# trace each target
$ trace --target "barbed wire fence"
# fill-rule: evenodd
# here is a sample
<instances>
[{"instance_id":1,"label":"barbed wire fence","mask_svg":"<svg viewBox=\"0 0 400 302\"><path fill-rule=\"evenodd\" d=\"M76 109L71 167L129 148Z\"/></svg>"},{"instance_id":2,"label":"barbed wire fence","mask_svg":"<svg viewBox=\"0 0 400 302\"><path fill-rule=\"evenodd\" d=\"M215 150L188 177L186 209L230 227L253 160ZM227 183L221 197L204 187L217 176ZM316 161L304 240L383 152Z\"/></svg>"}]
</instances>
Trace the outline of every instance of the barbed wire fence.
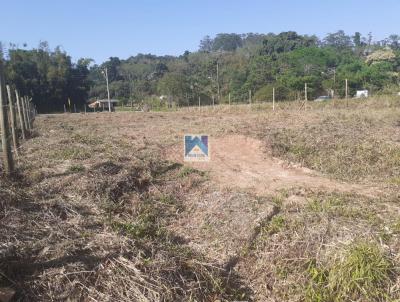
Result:
<instances>
[{"instance_id":1,"label":"barbed wire fence","mask_svg":"<svg viewBox=\"0 0 400 302\"><path fill-rule=\"evenodd\" d=\"M20 149L23 142L31 136L33 129L33 124L37 111L30 97L26 96L20 96L18 91L5 84L5 77L3 64L0 59L0 125L1 141L0 150L2 171L6 176L10 176L15 172L16 166L15 162L18 158Z\"/></svg>"}]
</instances>

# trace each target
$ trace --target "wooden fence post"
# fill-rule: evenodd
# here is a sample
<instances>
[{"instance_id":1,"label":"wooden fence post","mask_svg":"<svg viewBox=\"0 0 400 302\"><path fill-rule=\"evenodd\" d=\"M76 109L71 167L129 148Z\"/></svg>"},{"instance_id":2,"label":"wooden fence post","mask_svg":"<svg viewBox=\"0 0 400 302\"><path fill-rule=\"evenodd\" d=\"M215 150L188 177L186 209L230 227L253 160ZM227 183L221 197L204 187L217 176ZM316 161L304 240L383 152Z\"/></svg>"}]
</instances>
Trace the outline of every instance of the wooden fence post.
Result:
<instances>
[{"instance_id":1,"label":"wooden fence post","mask_svg":"<svg viewBox=\"0 0 400 302\"><path fill-rule=\"evenodd\" d=\"M29 106L30 110L31 124L32 130L33 128L33 124L35 117L34 107L32 102L32 98L29 98L29 102L30 108Z\"/></svg>"},{"instance_id":2,"label":"wooden fence post","mask_svg":"<svg viewBox=\"0 0 400 302\"><path fill-rule=\"evenodd\" d=\"M308 87L306 82L305 85L305 95L304 106L304 110L308 109L307 108L308 96Z\"/></svg>"},{"instance_id":3,"label":"wooden fence post","mask_svg":"<svg viewBox=\"0 0 400 302\"><path fill-rule=\"evenodd\" d=\"M19 91L15 90L16 99L18 115L19 117L19 122L20 122L22 137L24 141L26 138L26 130L24 121L23 110L20 97L18 92Z\"/></svg>"},{"instance_id":4,"label":"wooden fence post","mask_svg":"<svg viewBox=\"0 0 400 302\"><path fill-rule=\"evenodd\" d=\"M199 111L201 107L201 98L199 95L198 99Z\"/></svg>"},{"instance_id":5,"label":"wooden fence post","mask_svg":"<svg viewBox=\"0 0 400 302\"><path fill-rule=\"evenodd\" d=\"M249 91L249 101L250 107L252 104L252 94L250 89Z\"/></svg>"},{"instance_id":6,"label":"wooden fence post","mask_svg":"<svg viewBox=\"0 0 400 302\"><path fill-rule=\"evenodd\" d=\"M31 130L31 124L29 112L29 107L28 100L27 96L24 96L24 101L26 114L27 124L27 129Z\"/></svg>"},{"instance_id":7,"label":"wooden fence post","mask_svg":"<svg viewBox=\"0 0 400 302\"><path fill-rule=\"evenodd\" d=\"M27 115L26 104L25 100L25 96L22 96L21 99L22 109L24 118L25 128L28 134L29 127Z\"/></svg>"},{"instance_id":8,"label":"wooden fence post","mask_svg":"<svg viewBox=\"0 0 400 302\"><path fill-rule=\"evenodd\" d=\"M27 115L29 129L32 129L32 123L30 109L30 102L27 96L25 96L25 100Z\"/></svg>"},{"instance_id":9,"label":"wooden fence post","mask_svg":"<svg viewBox=\"0 0 400 302\"><path fill-rule=\"evenodd\" d=\"M20 97L22 113L23 117L24 125L24 127L27 135L29 129L28 124L26 112L26 106L24 97Z\"/></svg>"},{"instance_id":10,"label":"wooden fence post","mask_svg":"<svg viewBox=\"0 0 400 302\"><path fill-rule=\"evenodd\" d=\"M29 99L30 103L31 112L32 120L32 129L33 127L33 121L35 120L36 114L35 107L32 101L32 98Z\"/></svg>"},{"instance_id":11,"label":"wooden fence post","mask_svg":"<svg viewBox=\"0 0 400 302\"><path fill-rule=\"evenodd\" d=\"M307 83L305 83L305 101L308 101L308 90Z\"/></svg>"},{"instance_id":12,"label":"wooden fence post","mask_svg":"<svg viewBox=\"0 0 400 302\"><path fill-rule=\"evenodd\" d=\"M273 112L275 109L275 89L273 86Z\"/></svg>"},{"instance_id":13,"label":"wooden fence post","mask_svg":"<svg viewBox=\"0 0 400 302\"><path fill-rule=\"evenodd\" d=\"M14 152L18 157L18 149L19 143L18 145L17 127L16 118L15 107L11 90L9 85L6 86L8 96L8 100L10 111L10 120L11 128L13 143Z\"/></svg>"},{"instance_id":14,"label":"wooden fence post","mask_svg":"<svg viewBox=\"0 0 400 302\"><path fill-rule=\"evenodd\" d=\"M11 151L11 146L9 142L10 133L7 110L6 93L5 81L3 67L3 63L0 59L0 126L1 130L2 150L4 169L5 173L9 174L13 173L14 169L14 163Z\"/></svg>"}]
</instances>

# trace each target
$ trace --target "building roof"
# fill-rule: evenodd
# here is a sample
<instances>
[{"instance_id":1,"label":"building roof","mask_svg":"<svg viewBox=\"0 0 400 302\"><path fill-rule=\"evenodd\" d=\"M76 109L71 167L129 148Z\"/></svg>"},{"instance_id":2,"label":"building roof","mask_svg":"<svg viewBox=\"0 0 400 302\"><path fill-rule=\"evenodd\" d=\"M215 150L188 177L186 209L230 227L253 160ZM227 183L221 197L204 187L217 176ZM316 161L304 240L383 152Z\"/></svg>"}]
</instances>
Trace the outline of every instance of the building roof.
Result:
<instances>
[{"instance_id":1,"label":"building roof","mask_svg":"<svg viewBox=\"0 0 400 302\"><path fill-rule=\"evenodd\" d=\"M104 99L100 100L93 100L89 101L88 107L89 106L91 108L96 108L101 106L103 107L107 107L108 109L108 99ZM113 106L120 101L115 99L110 99L111 106Z\"/></svg>"},{"instance_id":2,"label":"building roof","mask_svg":"<svg viewBox=\"0 0 400 302\"><path fill-rule=\"evenodd\" d=\"M108 99L101 99L103 100L98 100L95 102L102 103L108 103L109 101ZM120 101L115 99L110 99L111 104L112 103L117 103Z\"/></svg>"}]
</instances>

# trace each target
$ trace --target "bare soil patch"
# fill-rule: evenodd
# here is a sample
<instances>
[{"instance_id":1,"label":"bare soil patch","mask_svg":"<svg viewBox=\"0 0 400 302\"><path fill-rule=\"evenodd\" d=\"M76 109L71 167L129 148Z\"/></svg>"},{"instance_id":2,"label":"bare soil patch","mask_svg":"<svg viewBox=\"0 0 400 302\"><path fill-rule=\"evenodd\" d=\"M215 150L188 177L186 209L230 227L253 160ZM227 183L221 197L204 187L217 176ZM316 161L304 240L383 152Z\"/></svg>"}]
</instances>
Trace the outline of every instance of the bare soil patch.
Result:
<instances>
[{"instance_id":1,"label":"bare soil patch","mask_svg":"<svg viewBox=\"0 0 400 302\"><path fill-rule=\"evenodd\" d=\"M376 195L378 189L360 185L347 183L334 180L322 175L316 171L272 157L270 152L267 150L264 142L254 138L242 135L229 135L221 137L209 137L210 151L210 162L190 162L185 164L197 169L209 172L213 180L218 183L224 188L237 189L245 190L260 195L273 194L280 190L289 189L295 187L303 187L329 191L350 192L372 196ZM183 143L181 143L167 150L167 158L174 161L183 163Z\"/></svg>"}]
</instances>

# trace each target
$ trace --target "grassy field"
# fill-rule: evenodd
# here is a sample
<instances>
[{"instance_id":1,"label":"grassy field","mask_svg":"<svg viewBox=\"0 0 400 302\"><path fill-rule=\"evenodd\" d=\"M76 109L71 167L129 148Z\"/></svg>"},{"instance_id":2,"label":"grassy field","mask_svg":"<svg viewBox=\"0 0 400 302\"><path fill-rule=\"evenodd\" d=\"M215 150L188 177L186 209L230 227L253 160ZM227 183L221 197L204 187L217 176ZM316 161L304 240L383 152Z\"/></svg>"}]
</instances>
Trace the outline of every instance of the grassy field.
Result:
<instances>
[{"instance_id":1,"label":"grassy field","mask_svg":"<svg viewBox=\"0 0 400 302\"><path fill-rule=\"evenodd\" d=\"M280 103L274 113L268 104L183 109L173 112L132 112L43 115L37 116L33 136L23 147L17 176L12 180L0 179L0 287L15 290L15 301L326 301L400 301L400 100L378 100L310 104L306 110L298 110L298 103ZM184 133L210 134L211 160L208 164L186 164L182 161Z\"/></svg>"}]
</instances>

